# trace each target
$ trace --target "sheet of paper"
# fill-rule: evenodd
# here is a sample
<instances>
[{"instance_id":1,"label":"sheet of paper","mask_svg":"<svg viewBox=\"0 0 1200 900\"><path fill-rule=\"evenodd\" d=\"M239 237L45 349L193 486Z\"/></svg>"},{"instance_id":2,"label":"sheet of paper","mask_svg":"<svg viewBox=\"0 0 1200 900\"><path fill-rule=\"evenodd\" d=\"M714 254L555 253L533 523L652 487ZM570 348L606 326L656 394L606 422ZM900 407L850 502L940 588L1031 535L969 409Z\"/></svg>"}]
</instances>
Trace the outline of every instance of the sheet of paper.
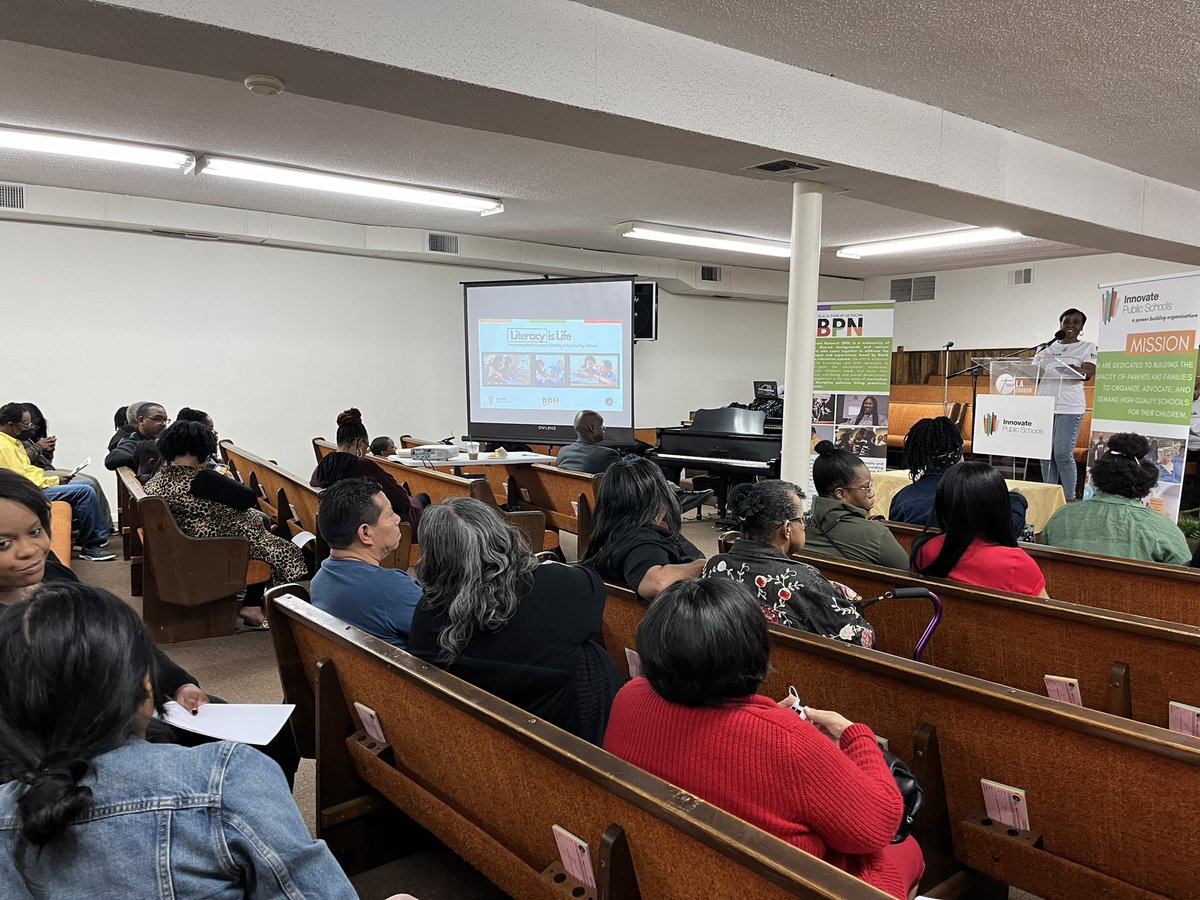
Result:
<instances>
[{"instance_id":1,"label":"sheet of paper","mask_svg":"<svg viewBox=\"0 0 1200 900\"><path fill-rule=\"evenodd\" d=\"M266 744L279 732L294 710L294 704L242 704L208 703L201 706L195 716L174 701L168 701L165 705L165 721L181 729L222 740L229 740L258 745Z\"/></svg>"},{"instance_id":2,"label":"sheet of paper","mask_svg":"<svg viewBox=\"0 0 1200 900\"><path fill-rule=\"evenodd\" d=\"M316 537L313 533L306 531L301 531L292 538L292 543L301 548L307 545L310 541L314 541Z\"/></svg>"},{"instance_id":3,"label":"sheet of paper","mask_svg":"<svg viewBox=\"0 0 1200 900\"><path fill-rule=\"evenodd\" d=\"M638 652L629 648L625 648L625 652L630 680L642 676L640 657Z\"/></svg>"}]
</instances>

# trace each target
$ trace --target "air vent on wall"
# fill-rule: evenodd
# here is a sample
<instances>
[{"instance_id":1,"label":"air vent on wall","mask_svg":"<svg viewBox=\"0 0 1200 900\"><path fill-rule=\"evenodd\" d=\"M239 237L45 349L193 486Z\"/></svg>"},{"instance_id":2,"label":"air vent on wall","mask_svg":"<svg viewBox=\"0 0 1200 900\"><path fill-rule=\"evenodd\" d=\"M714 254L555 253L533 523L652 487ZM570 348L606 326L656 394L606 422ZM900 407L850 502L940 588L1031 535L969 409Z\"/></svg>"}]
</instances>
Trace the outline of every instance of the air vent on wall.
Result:
<instances>
[{"instance_id":1,"label":"air vent on wall","mask_svg":"<svg viewBox=\"0 0 1200 900\"><path fill-rule=\"evenodd\" d=\"M439 233L428 233L428 249L430 252L454 254L459 254L459 236Z\"/></svg>"},{"instance_id":2,"label":"air vent on wall","mask_svg":"<svg viewBox=\"0 0 1200 900\"><path fill-rule=\"evenodd\" d=\"M934 299L935 285L935 276L921 276L923 277L894 279L890 283L890 299L895 302L925 301Z\"/></svg>"},{"instance_id":3,"label":"air vent on wall","mask_svg":"<svg viewBox=\"0 0 1200 900\"><path fill-rule=\"evenodd\" d=\"M9 210L22 210L25 208L24 187L23 185L12 183L4 183L0 182L0 209Z\"/></svg>"},{"instance_id":4,"label":"air vent on wall","mask_svg":"<svg viewBox=\"0 0 1200 900\"><path fill-rule=\"evenodd\" d=\"M1032 268L1025 268L1021 269L1010 270L1006 272L1006 284L1010 286L1027 285L1032 283Z\"/></svg>"},{"instance_id":5,"label":"air vent on wall","mask_svg":"<svg viewBox=\"0 0 1200 900\"><path fill-rule=\"evenodd\" d=\"M716 266L702 265L700 269L700 282L720 283L722 280L722 267Z\"/></svg>"},{"instance_id":6,"label":"air vent on wall","mask_svg":"<svg viewBox=\"0 0 1200 900\"><path fill-rule=\"evenodd\" d=\"M774 160L744 168L743 171L755 171L775 177L785 177L809 173L826 169L826 165L814 162L788 158Z\"/></svg>"}]
</instances>

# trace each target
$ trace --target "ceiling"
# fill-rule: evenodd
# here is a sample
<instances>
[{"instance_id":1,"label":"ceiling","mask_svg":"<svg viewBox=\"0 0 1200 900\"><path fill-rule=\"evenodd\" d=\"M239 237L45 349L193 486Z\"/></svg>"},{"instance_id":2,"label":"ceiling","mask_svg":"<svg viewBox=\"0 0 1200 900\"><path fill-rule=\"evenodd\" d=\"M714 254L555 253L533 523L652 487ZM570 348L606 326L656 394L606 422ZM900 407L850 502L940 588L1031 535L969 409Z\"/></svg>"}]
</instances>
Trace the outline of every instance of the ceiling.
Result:
<instances>
[{"instance_id":1,"label":"ceiling","mask_svg":"<svg viewBox=\"0 0 1200 900\"><path fill-rule=\"evenodd\" d=\"M3 123L118 138L470 192L503 198L506 212L492 217L387 205L380 202L108 164L0 150L0 180L145 196L360 223L424 228L584 248L771 268L786 268L786 260L633 241L618 236L617 224L637 220L787 240L790 217L789 185L450 125L287 93L271 99L252 95L238 82L0 40L0 114ZM1019 262L1093 252L1070 245L1031 238L996 245L859 261L837 259L831 250L845 244L960 228L962 224L838 195L825 196L822 273L858 277Z\"/></svg>"},{"instance_id":2,"label":"ceiling","mask_svg":"<svg viewBox=\"0 0 1200 900\"><path fill-rule=\"evenodd\" d=\"M950 0L886 3L875 0L576 0L622 16L938 107L1147 175L1200 190L1196 142L1200 132L1200 4L1194 0L1037 0L1033 2L966 2Z\"/></svg>"}]
</instances>

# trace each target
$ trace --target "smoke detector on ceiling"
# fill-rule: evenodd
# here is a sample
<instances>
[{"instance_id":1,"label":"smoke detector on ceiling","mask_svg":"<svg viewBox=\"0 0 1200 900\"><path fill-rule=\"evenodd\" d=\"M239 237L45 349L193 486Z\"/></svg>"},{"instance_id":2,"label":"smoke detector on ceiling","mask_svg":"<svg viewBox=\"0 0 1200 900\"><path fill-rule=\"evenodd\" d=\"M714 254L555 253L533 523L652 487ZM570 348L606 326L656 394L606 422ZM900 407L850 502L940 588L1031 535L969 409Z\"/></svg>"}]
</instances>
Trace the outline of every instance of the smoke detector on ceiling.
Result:
<instances>
[{"instance_id":1,"label":"smoke detector on ceiling","mask_svg":"<svg viewBox=\"0 0 1200 900\"><path fill-rule=\"evenodd\" d=\"M244 80L245 87L253 93L264 96L276 96L284 91L284 82L279 78L268 75L249 75Z\"/></svg>"}]
</instances>

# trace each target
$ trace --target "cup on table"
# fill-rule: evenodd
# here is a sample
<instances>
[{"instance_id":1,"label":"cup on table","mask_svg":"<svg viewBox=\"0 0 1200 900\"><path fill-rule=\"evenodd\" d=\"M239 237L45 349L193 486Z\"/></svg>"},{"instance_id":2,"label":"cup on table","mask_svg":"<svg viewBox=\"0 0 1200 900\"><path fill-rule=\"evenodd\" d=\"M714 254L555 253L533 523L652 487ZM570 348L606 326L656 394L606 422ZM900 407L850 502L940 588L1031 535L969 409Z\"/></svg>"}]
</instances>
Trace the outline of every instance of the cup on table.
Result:
<instances>
[{"instance_id":1,"label":"cup on table","mask_svg":"<svg viewBox=\"0 0 1200 900\"><path fill-rule=\"evenodd\" d=\"M480 446L479 442L473 442L468 443L467 451L469 460L476 460L479 458Z\"/></svg>"}]
</instances>

